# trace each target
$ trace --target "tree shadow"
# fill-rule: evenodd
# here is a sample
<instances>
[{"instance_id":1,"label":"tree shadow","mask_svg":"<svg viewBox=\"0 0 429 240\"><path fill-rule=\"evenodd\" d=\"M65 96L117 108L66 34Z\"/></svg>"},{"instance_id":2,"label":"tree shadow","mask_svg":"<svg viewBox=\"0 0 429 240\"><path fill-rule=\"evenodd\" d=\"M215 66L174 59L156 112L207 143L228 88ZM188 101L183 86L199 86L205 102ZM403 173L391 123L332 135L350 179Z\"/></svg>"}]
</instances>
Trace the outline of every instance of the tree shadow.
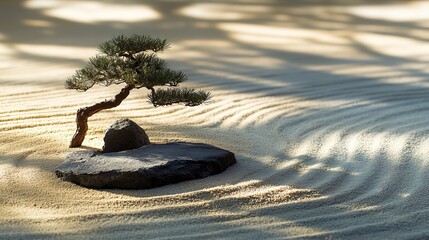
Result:
<instances>
[{"instance_id":1,"label":"tree shadow","mask_svg":"<svg viewBox=\"0 0 429 240\"><path fill-rule=\"evenodd\" d=\"M127 191L121 190L96 191L109 196L124 196L137 199L118 201L123 204L150 204L144 198L159 198L160 204L168 200L181 203L165 210L139 211L122 215L131 218L143 218L151 214L160 218L171 213L185 217L188 211L196 215L208 210L230 213L230 218L198 217L191 220L184 218L183 223L201 221L212 224L222 237L224 228L233 229L226 233L238 236L285 237L279 228L306 227L320 230L314 238L332 237L336 238L361 237L421 237L425 236L429 191L425 184L429 176L425 158L428 128L427 119L429 108L422 104L429 100L428 73L425 69L427 61L418 54L402 54L371 42L371 36L385 36L384 41L404 47L416 45L423 47L429 36L421 33L429 28L416 21L392 21L363 17L342 9L355 6L381 4L402 4L410 1L337 1L319 3L312 1L271 1L266 12L254 11L248 6L259 7L267 6L261 1L242 1L232 4L225 1L216 1L208 5L185 1L152 2L144 4L160 13L160 19L128 23L102 22L86 23L76 22L48 15L44 9L26 7L27 1L7 1L2 9L2 24L14 24L0 31L3 46L22 44L90 48L116 34L143 33L167 38L173 43L172 54L165 54L172 66L187 70L195 83L215 91L231 91L230 99L215 99L215 103L235 104L236 109L217 122L192 125L150 126L198 140L214 137L209 142L237 153L238 163L222 174L195 181L166 186L159 189ZM234 196L228 192L215 196L210 189L220 185L233 185L253 180L259 181L268 188L290 185L300 188L316 189L322 197L306 201L292 202L285 197L271 193L251 209L240 209L245 199ZM9 60L28 60L39 62L68 64L78 67L86 62L78 57L70 58L34 53L17 49ZM17 156L3 155L0 159L13 159L16 168L25 167L41 170L46 177L62 159L57 158L47 165L44 159L28 161ZM117 237L131 228L149 231L157 224L136 222L135 226L117 223L84 232L103 235L102 230L113 229ZM66 183L61 183L53 177L49 180L55 186L43 196L52 203L57 200L57 186L76 189ZM256 216L276 226L275 231L258 224L244 226L247 222L233 221L239 218L252 219ZM18 199L33 198L34 186L15 186L26 191L12 193ZM62 87L64 76L59 76L52 81L45 81L44 85ZM184 204L192 200L213 202L205 207L197 204L193 209ZM266 99L278 103L275 108L263 109L269 106L255 100ZM236 14L215 17L208 14L211 10L222 11ZM27 20L33 19L50 24L43 26L29 25ZM285 204L270 204L268 196L278 197ZM37 85L41 83L26 77L20 84ZM143 112L137 119L141 123L148 123ZM248 110L249 114L234 119L235 114ZM6 77L2 77L2 84L13 84ZM177 220L163 220L170 225L178 224ZM79 192L95 197L89 189ZM241 124L225 125L229 119ZM117 116L128 117L126 113L113 112ZM174 228L170 233L186 234ZM98 216L106 221L113 215ZM237 145L237 136L246 140ZM344 47L344 51L335 52L336 47ZM296 105L301 111L289 111ZM8 142L6 146L13 146L17 141ZM318 46L314 51L305 47ZM71 190L63 199L75 193ZM183 58L176 61L175 55ZM304 101L309 105L298 105ZM48 144L45 140L37 144ZM78 199L84 206L85 200Z\"/></svg>"}]
</instances>

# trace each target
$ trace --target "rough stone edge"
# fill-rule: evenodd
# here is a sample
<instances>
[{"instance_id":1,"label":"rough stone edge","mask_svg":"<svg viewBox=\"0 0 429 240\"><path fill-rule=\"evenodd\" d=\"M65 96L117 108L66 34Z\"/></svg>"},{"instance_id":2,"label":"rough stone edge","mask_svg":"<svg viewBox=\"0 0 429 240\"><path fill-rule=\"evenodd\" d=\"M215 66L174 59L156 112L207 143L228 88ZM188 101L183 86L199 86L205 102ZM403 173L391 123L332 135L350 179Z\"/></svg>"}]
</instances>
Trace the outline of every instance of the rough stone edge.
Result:
<instances>
[{"instance_id":1,"label":"rough stone edge","mask_svg":"<svg viewBox=\"0 0 429 240\"><path fill-rule=\"evenodd\" d=\"M172 161L168 164L152 168L151 170L144 170L145 174L149 174L149 178L138 172L127 172L111 171L100 174L83 174L79 175L79 178L84 178L84 180L79 180L77 176L71 172L64 173L56 169L54 170L57 177L65 181L71 182L87 188L104 189L146 189L153 188L184 181L203 178L223 172L230 166L236 163L236 159L234 153L223 149L221 149L229 153L221 162L215 162L214 160L203 163L195 161L196 164L189 164L190 160L178 160ZM152 183L158 179L150 175L150 172L161 171L171 168L168 166L177 164L177 167L189 167L198 168L198 166L202 169L197 172L201 173L191 177L187 176L173 175L165 175L162 183ZM94 184L94 179L99 177L103 178L102 184ZM126 179L132 177L140 181L131 182ZM151 186L148 186L147 182L152 182ZM122 183L119 188L118 183ZM130 175L138 175L136 176L128 176ZM164 181L166 177L168 180Z\"/></svg>"}]
</instances>

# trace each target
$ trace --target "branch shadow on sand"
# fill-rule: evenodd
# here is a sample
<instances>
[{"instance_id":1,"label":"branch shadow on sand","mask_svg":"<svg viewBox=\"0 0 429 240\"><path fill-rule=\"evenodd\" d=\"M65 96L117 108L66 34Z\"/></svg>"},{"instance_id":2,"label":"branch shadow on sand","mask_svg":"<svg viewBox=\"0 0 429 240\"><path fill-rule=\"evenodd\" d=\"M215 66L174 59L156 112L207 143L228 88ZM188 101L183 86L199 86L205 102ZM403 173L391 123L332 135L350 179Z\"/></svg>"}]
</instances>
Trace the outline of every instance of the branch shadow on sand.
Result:
<instances>
[{"instance_id":1,"label":"branch shadow on sand","mask_svg":"<svg viewBox=\"0 0 429 240\"><path fill-rule=\"evenodd\" d=\"M211 141L224 147L233 146L239 162L224 173L204 179L176 184L150 190L79 190L83 197L76 197L76 187L67 183L63 183L52 175L53 165L40 158L27 160L21 156L1 156L3 164L19 168L35 169L34 181L48 177L52 187L46 188L38 184L44 193L34 195L34 188L24 180L10 180L8 191L15 188L4 202L10 203L11 199L32 199L36 202L48 201L50 207L58 201L58 196L62 194L60 208L77 208L68 198L85 205L85 195L95 198L96 203L107 208L114 206L97 199L100 195L113 198L125 208L121 213L112 213L110 209L92 213L92 217L105 222L114 219L110 224L87 229L82 234L118 236L125 232L132 230L141 235L158 236L157 234L188 236L176 226L181 215L181 224L196 226L196 221L211 224L211 236L233 234L238 237L281 237L298 229L316 238L325 237L427 237L428 202L429 190L425 185L429 175L425 158L429 129L428 119L429 109L425 104L429 99L427 61L419 52L429 39L428 26L417 21L395 21L358 15L352 7L382 5L387 7L404 4L410 1L329 1L322 5L307 1L272 1L264 11L254 10L264 6L261 1L243 1L231 5L223 0L207 5L184 1L166 2L158 1L144 4L161 14L159 19L126 23L104 22L83 23L48 15L46 9L28 8L25 1L9 1L5 6L9 14L4 15L13 26L0 31L1 43L6 46L23 44L91 48L112 35L142 32L167 38L179 47L172 50L171 65L187 70L198 85L210 87L213 92L229 91L237 106L236 114L243 110L238 107L242 103L253 111L237 120L245 124L228 126L223 123L230 118L227 114L220 121L202 126L161 126L164 130L179 133L201 140L214 135ZM85 62L78 57L66 58L12 48L11 60L23 59L40 62L81 65ZM316 190L321 196L303 201L289 201L286 193L282 195L269 190L287 191L284 186ZM251 116L267 107L261 99L280 103L274 108L278 113L265 112L266 121L252 121ZM173 229L162 233L150 232L159 224L135 220L158 216L160 222ZM398 52L391 46L378 45L374 38L409 49L410 53ZM269 189L257 203L256 194L244 195L241 191L259 190L265 187ZM203 16L212 10L230 9L235 15ZM42 84L61 87L64 76ZM298 113L287 111L290 106L306 102ZM48 229L36 229L28 235L49 234ZM23 79L20 83L29 85L40 84L29 79ZM131 207L140 204L153 206L152 210ZM211 212L222 212L221 217L201 215ZM7 146L20 145L23 140L17 138ZM217 189L221 185L231 185L234 190ZM39 26L29 25L27 20L38 20ZM233 187L241 183L250 183L248 188ZM119 219L132 219L132 225L122 223ZM245 144L234 143L238 136L245 140ZM54 216L45 218L67 223L67 219L60 220ZM16 207L29 207L28 203L19 202ZM178 54L186 59L174 60L174 54ZM48 144L46 140L40 142L36 149ZM201 10L203 14L197 15L193 10ZM245 202L255 196L256 202ZM172 213L176 218L163 218ZM63 159L57 158L52 162L59 163ZM160 209L167 202L172 205ZM145 123L143 115L138 120Z\"/></svg>"}]
</instances>

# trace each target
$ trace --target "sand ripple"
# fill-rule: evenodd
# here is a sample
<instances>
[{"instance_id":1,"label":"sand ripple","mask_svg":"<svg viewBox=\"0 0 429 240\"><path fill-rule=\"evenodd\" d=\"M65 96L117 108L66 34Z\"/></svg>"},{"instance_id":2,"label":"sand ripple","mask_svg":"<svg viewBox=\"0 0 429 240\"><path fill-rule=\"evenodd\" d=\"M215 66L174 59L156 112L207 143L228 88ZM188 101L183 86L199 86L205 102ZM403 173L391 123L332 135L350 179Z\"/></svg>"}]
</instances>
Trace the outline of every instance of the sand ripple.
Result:
<instances>
[{"instance_id":1,"label":"sand ripple","mask_svg":"<svg viewBox=\"0 0 429 240\"><path fill-rule=\"evenodd\" d=\"M193 141L211 144L236 152L238 163L221 174L204 179L140 191L84 189L56 178L52 171L72 149L66 148L73 132L75 112L79 108L113 96L121 87L96 87L84 94L63 89L63 79L86 58L75 55L35 55L7 40L25 42L25 34L19 35L11 29L0 35L0 50L4 50L1 61L14 60L18 65L0 70L0 189L0 238L69 238L200 239L204 238L255 239L313 238L318 239L423 239L429 237L429 164L429 96L427 62L427 22L389 21L387 17L378 19L362 17L366 6L340 5L336 1L319 7L292 0L287 8L278 0L256 12L262 1L241 9L239 4L232 5L234 21L244 21L239 24L210 15L209 19L199 19L198 11L229 9L227 4L152 4L162 13L154 25L144 24L145 29L162 35L164 27L177 22L167 35L178 44L166 58L176 67L185 69L192 81L187 85L212 91L214 98L207 104L196 107L175 106L154 108L147 103L144 90L135 91L117 108L99 113L90 119L90 129L84 148L101 148L105 128L118 118L129 117L145 128L153 142ZM66 23L56 20L65 32L53 32L59 43L72 50L87 49L94 43L91 39L75 37L71 29L83 29L84 33L115 31L124 27L116 24L113 31L110 25ZM45 44L51 44L41 34L33 40ZM130 32L141 31L140 23L129 27ZM415 4L397 3L400 8L414 8ZM170 7L178 7L177 15L168 15ZM375 39L382 39L387 47L383 48ZM104 40L104 34L97 33L97 40ZM15 11L26 12L22 7L15 6ZM412 51L400 51L391 45ZM62 38L63 34L70 36L71 40Z\"/></svg>"}]
</instances>

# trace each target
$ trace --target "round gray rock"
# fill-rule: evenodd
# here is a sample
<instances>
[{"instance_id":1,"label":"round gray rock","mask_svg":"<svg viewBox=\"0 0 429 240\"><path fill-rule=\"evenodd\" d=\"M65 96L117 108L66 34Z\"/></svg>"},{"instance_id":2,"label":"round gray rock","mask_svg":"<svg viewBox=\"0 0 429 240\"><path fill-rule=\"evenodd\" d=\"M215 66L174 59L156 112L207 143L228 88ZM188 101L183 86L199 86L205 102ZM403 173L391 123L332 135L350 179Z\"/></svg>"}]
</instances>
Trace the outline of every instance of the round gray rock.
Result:
<instances>
[{"instance_id":1,"label":"round gray rock","mask_svg":"<svg viewBox=\"0 0 429 240\"><path fill-rule=\"evenodd\" d=\"M136 123L129 119L121 119L116 121L106 130L104 138L104 145L102 151L106 153L109 152L117 152L132 149L136 149L145 145L151 144L147 135L143 129Z\"/></svg>"},{"instance_id":2,"label":"round gray rock","mask_svg":"<svg viewBox=\"0 0 429 240\"><path fill-rule=\"evenodd\" d=\"M69 154L64 162L57 167L55 172L58 177L64 180L89 188L143 189L156 187L168 184L194 179L202 178L222 172L237 161L233 153L207 144L176 142L177 143L157 144L148 145L137 149L119 152L109 153L98 153L94 151L79 151Z\"/></svg>"}]
</instances>

